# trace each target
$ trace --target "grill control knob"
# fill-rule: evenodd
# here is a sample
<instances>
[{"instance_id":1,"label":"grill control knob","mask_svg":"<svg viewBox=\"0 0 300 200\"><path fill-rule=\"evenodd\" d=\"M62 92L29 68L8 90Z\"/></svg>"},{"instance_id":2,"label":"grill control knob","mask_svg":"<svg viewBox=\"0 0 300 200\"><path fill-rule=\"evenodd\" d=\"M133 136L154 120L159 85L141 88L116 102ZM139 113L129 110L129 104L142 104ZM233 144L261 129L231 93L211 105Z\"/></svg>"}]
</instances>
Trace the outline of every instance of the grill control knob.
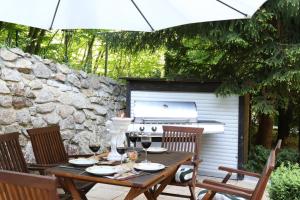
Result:
<instances>
[{"instance_id":1,"label":"grill control knob","mask_svg":"<svg viewBox=\"0 0 300 200\"><path fill-rule=\"evenodd\" d=\"M154 132L156 132L157 128L156 126L152 126L151 130Z\"/></svg>"},{"instance_id":2,"label":"grill control knob","mask_svg":"<svg viewBox=\"0 0 300 200\"><path fill-rule=\"evenodd\" d=\"M139 130L142 132L146 129L144 128L146 127L142 126L138 128L140 129Z\"/></svg>"}]
</instances>

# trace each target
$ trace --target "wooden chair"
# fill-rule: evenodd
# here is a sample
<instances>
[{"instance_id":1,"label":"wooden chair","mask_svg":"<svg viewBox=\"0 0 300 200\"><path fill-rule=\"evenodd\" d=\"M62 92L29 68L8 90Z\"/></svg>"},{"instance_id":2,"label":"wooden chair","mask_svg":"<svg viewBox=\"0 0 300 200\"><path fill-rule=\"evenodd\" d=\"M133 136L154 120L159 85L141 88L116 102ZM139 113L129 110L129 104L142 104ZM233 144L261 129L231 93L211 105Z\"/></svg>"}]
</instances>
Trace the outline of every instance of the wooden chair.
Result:
<instances>
[{"instance_id":1,"label":"wooden chair","mask_svg":"<svg viewBox=\"0 0 300 200\"><path fill-rule=\"evenodd\" d=\"M39 199L48 200L58 200L57 192L56 191L57 187L57 183L56 178L52 177L48 177L23 173L4 170L0 170L0 199L3 200L41 200Z\"/></svg>"},{"instance_id":2,"label":"wooden chair","mask_svg":"<svg viewBox=\"0 0 300 200\"><path fill-rule=\"evenodd\" d=\"M275 150L271 150L268 160L263 171L261 175L259 174L254 173L241 170L237 170L229 168L223 167L219 167L220 170L227 171L228 173L225 177L222 182L219 182L205 179L202 183L197 183L197 187L205 188L205 189L209 190L206 194L202 199L203 200L209 200L213 199L213 198L217 192L228 194L245 198L245 199L256 200L261 200L262 198L270 176L275 166ZM229 179L232 173L242 174L244 175L251 176L259 178L259 180L256 185L255 189L253 190L247 188L243 188L238 186L231 185L226 183Z\"/></svg>"},{"instance_id":3,"label":"wooden chair","mask_svg":"<svg viewBox=\"0 0 300 200\"><path fill-rule=\"evenodd\" d=\"M29 129L27 131L29 135L31 142L37 165L45 169L56 166L63 163L67 163L70 157L89 156L92 155L74 155L68 156L65 149L60 133L60 129L59 126L52 126L54 127L49 127ZM75 181L77 189L81 192L82 198L85 198L85 194L95 185L95 183L79 181Z\"/></svg>"},{"instance_id":4,"label":"wooden chair","mask_svg":"<svg viewBox=\"0 0 300 200\"><path fill-rule=\"evenodd\" d=\"M19 141L19 133L15 132L16 133L0 134L0 169L2 170L6 170L19 172L28 173L29 171L23 155Z\"/></svg>"},{"instance_id":5,"label":"wooden chair","mask_svg":"<svg viewBox=\"0 0 300 200\"><path fill-rule=\"evenodd\" d=\"M203 128L184 127L172 126L163 126L162 147L166 148L170 151L185 152L190 152L194 153L193 160L188 163L184 164L193 166L193 174L192 179L186 182L182 183L175 182L175 180L171 182L171 185L181 186L188 187L190 191L190 196L186 195L169 193L163 192L162 195L165 195L186 198L195 199L195 193L194 195L196 180L197 182L197 175L200 162L199 156L200 152L200 147L201 137L203 132Z\"/></svg>"}]
</instances>

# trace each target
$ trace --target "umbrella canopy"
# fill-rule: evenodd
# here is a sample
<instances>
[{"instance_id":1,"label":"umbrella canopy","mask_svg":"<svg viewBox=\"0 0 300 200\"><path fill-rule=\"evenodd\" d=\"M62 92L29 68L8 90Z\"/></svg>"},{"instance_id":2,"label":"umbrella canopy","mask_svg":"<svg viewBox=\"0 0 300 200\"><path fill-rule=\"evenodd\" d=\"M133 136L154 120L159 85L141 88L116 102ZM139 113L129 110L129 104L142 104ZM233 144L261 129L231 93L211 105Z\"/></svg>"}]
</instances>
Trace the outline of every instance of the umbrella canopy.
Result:
<instances>
[{"instance_id":1,"label":"umbrella canopy","mask_svg":"<svg viewBox=\"0 0 300 200\"><path fill-rule=\"evenodd\" d=\"M250 18L256 11L266 0L0 0L0 21L4 21L14 23L45 29L108 29L138 31L153 31L186 24L202 22L237 19Z\"/></svg>"}]
</instances>

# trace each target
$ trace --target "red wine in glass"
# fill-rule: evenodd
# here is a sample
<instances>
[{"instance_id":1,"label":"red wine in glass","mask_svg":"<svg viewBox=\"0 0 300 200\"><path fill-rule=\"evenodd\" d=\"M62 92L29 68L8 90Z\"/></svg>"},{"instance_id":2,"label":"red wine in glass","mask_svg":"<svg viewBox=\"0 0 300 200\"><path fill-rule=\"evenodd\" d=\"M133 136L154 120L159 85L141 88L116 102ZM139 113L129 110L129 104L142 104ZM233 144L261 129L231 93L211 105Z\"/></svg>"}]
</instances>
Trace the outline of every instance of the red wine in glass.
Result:
<instances>
[{"instance_id":1,"label":"red wine in glass","mask_svg":"<svg viewBox=\"0 0 300 200\"><path fill-rule=\"evenodd\" d=\"M99 151L100 147L100 145L89 145L90 150L95 153Z\"/></svg>"},{"instance_id":2,"label":"red wine in glass","mask_svg":"<svg viewBox=\"0 0 300 200\"><path fill-rule=\"evenodd\" d=\"M126 147L117 147L117 151L120 155L124 155L126 151Z\"/></svg>"},{"instance_id":3,"label":"red wine in glass","mask_svg":"<svg viewBox=\"0 0 300 200\"><path fill-rule=\"evenodd\" d=\"M134 149L136 147L136 143L138 138L138 136L136 132L130 132L129 135L129 139L133 144L134 142Z\"/></svg>"},{"instance_id":4,"label":"red wine in glass","mask_svg":"<svg viewBox=\"0 0 300 200\"><path fill-rule=\"evenodd\" d=\"M148 149L151 145L151 141L143 141L142 144L143 148Z\"/></svg>"},{"instance_id":5,"label":"red wine in glass","mask_svg":"<svg viewBox=\"0 0 300 200\"><path fill-rule=\"evenodd\" d=\"M141 162L148 163L147 154L147 150L151 145L152 139L150 135L145 135L147 134L143 135L142 135L141 139L141 143L142 145L145 150L145 160Z\"/></svg>"},{"instance_id":6,"label":"red wine in glass","mask_svg":"<svg viewBox=\"0 0 300 200\"><path fill-rule=\"evenodd\" d=\"M121 155L121 165L123 161L123 156L126 152L127 148L125 147L118 147L116 148L117 152Z\"/></svg>"}]
</instances>

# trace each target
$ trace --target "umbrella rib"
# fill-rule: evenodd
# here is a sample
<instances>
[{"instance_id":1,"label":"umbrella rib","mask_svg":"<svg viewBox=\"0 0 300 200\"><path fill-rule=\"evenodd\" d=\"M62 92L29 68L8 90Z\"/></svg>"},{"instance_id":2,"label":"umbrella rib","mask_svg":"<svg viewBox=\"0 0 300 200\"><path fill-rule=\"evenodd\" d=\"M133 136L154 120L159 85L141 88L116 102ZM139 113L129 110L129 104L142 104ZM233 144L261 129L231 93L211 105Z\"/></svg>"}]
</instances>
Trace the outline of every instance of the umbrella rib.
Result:
<instances>
[{"instance_id":1,"label":"umbrella rib","mask_svg":"<svg viewBox=\"0 0 300 200\"><path fill-rule=\"evenodd\" d=\"M224 2L220 0L215 0L222 4L237 12L245 16L245 17L249 17L247 16L249 15L235 8Z\"/></svg>"},{"instance_id":2,"label":"umbrella rib","mask_svg":"<svg viewBox=\"0 0 300 200\"><path fill-rule=\"evenodd\" d=\"M60 4L60 0L58 0L54 14L52 20L50 27L50 31L52 29L54 21L56 17L57 11Z\"/></svg>"},{"instance_id":3,"label":"umbrella rib","mask_svg":"<svg viewBox=\"0 0 300 200\"><path fill-rule=\"evenodd\" d=\"M131 1L138 11L143 18L149 26L150 27L153 32L154 30L154 29L150 23L141 11L134 1L135 0L131 0Z\"/></svg>"}]
</instances>

